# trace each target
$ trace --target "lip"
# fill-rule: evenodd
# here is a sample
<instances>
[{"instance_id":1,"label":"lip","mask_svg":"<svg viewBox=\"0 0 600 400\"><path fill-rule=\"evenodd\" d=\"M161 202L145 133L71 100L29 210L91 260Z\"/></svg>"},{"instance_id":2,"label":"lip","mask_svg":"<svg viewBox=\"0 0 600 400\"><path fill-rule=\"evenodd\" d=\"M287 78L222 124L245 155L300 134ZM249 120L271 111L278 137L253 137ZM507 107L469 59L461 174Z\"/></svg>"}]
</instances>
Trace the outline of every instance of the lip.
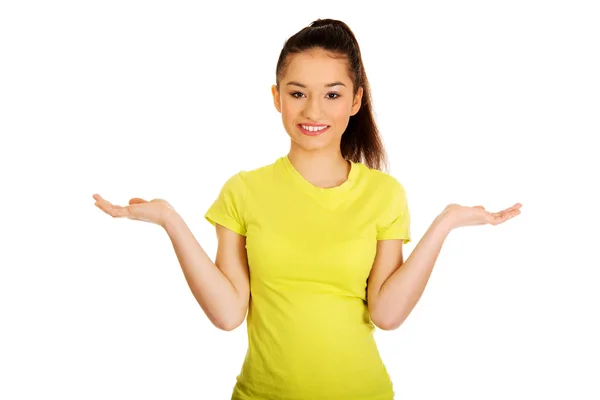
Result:
<instances>
[{"instance_id":1,"label":"lip","mask_svg":"<svg viewBox=\"0 0 600 400\"><path fill-rule=\"evenodd\" d=\"M323 124L314 124L304 123L302 124L298 124L297 126L300 131L304 134L308 136L318 136L322 134L327 131L330 127L330 126ZM325 126L327 127L319 131L313 131L315 132L305 130L302 126L302 125L311 126L322 127L320 126Z\"/></svg>"},{"instance_id":2,"label":"lip","mask_svg":"<svg viewBox=\"0 0 600 400\"><path fill-rule=\"evenodd\" d=\"M300 125L315 126L328 126L327 124L323 124L308 122L304 123L299 123Z\"/></svg>"}]
</instances>

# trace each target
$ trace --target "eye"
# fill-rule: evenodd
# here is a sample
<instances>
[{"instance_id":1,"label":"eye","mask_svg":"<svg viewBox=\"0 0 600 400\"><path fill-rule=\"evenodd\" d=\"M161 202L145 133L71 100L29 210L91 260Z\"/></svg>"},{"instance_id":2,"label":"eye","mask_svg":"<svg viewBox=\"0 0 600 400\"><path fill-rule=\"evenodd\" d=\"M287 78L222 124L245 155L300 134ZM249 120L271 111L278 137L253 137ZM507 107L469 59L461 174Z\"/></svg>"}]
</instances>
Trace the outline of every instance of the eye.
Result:
<instances>
[{"instance_id":1,"label":"eye","mask_svg":"<svg viewBox=\"0 0 600 400\"><path fill-rule=\"evenodd\" d=\"M340 97L340 94L333 92L326 94L326 98L331 100L336 99ZM293 92L292 94L291 92L291 96L295 98L302 98L300 97L305 95L304 94L300 92Z\"/></svg>"}]
</instances>

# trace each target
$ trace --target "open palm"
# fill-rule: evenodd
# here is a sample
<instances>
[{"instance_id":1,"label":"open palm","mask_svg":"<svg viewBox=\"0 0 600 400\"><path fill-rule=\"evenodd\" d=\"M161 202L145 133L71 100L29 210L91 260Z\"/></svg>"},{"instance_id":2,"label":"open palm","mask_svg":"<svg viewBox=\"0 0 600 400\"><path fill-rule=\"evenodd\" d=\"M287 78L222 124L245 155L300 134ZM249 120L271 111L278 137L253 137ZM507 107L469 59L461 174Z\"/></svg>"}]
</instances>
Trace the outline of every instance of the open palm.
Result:
<instances>
[{"instance_id":1,"label":"open palm","mask_svg":"<svg viewBox=\"0 0 600 400\"><path fill-rule=\"evenodd\" d=\"M518 203L506 209L496 212L492 212L486 211L484 207L480 205L472 207L466 206L462 206L458 204L450 204L444 209L443 214L447 214L447 216L452 222L453 228L475 225L483 225L487 224L496 225L506 222L508 220L513 218L521 213L520 209L523 205Z\"/></svg>"},{"instance_id":2,"label":"open palm","mask_svg":"<svg viewBox=\"0 0 600 400\"><path fill-rule=\"evenodd\" d=\"M98 194L94 194L93 197L96 201L95 205L107 214L117 218L125 217L134 220L138 220L152 223L163 226L166 219L169 215L175 211L173 207L166 201L162 199L154 199L149 201L139 198L133 198L129 201L129 205L125 206L114 205L103 198Z\"/></svg>"}]
</instances>

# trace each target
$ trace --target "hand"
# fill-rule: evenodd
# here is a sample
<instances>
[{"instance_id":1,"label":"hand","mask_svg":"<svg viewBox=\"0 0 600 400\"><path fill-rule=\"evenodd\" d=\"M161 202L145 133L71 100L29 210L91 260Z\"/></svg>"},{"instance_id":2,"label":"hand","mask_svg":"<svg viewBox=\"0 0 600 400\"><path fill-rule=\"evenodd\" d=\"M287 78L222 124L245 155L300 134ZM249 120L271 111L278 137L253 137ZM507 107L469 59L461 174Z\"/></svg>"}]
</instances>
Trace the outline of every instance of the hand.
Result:
<instances>
[{"instance_id":1,"label":"hand","mask_svg":"<svg viewBox=\"0 0 600 400\"><path fill-rule=\"evenodd\" d=\"M456 204L449 204L440 215L440 217L448 219L452 229L465 226L479 225L483 225L487 224L496 225L500 224L520 214L521 213L520 209L523 204L517 203L511 207L501 211L493 213L486 211L484 207L479 205L473 207L463 206Z\"/></svg>"},{"instance_id":2,"label":"hand","mask_svg":"<svg viewBox=\"0 0 600 400\"><path fill-rule=\"evenodd\" d=\"M124 207L112 204L97 194L94 194L93 197L96 201L95 205L106 213L114 217L125 217L134 220L138 220L152 223L163 226L168 217L175 212L174 208L166 201L161 199L154 199L149 201L139 198L133 198L129 201L129 205Z\"/></svg>"}]
</instances>

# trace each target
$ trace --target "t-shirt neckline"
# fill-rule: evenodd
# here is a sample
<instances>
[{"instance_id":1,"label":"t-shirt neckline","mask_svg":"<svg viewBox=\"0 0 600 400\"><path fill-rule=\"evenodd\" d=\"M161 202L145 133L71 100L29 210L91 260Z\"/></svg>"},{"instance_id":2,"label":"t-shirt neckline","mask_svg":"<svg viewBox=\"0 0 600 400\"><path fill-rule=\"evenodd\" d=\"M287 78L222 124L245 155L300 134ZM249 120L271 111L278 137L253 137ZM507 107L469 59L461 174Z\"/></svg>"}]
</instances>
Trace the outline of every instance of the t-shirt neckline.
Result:
<instances>
[{"instance_id":1,"label":"t-shirt neckline","mask_svg":"<svg viewBox=\"0 0 600 400\"><path fill-rule=\"evenodd\" d=\"M281 158L283 163L295 181L307 191L321 195L335 195L344 193L351 189L356 183L359 171L359 166L351 160L347 160L352 164L349 172L347 180L337 186L329 188L322 188L314 185L304 178L295 168L287 155L282 157Z\"/></svg>"}]
</instances>

